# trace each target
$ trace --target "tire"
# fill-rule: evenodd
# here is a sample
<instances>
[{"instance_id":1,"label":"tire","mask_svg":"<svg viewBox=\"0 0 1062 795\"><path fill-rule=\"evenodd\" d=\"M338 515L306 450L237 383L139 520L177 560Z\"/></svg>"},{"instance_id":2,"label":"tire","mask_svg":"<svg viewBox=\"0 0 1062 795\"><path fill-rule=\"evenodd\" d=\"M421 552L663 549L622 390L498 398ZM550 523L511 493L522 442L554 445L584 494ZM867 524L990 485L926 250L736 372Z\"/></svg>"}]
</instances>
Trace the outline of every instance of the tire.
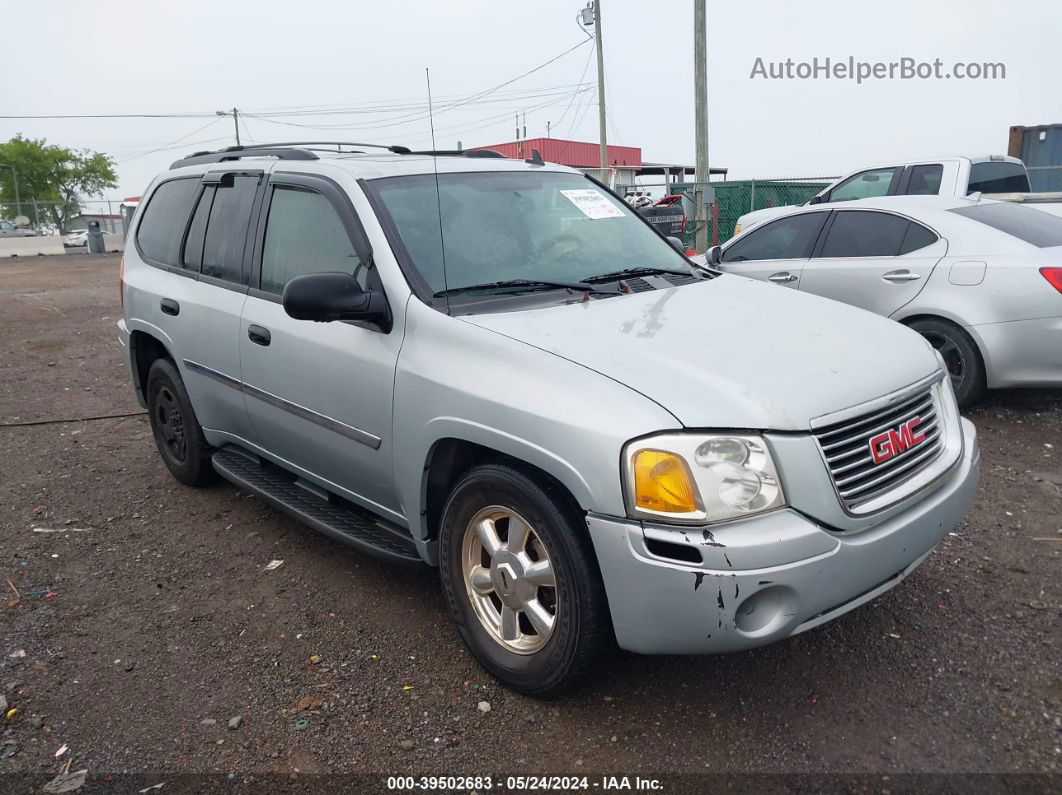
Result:
<instances>
[{"instance_id":1,"label":"tire","mask_svg":"<svg viewBox=\"0 0 1062 795\"><path fill-rule=\"evenodd\" d=\"M146 392L149 418L157 448L166 466L177 480L188 486L203 486L216 480L216 473L210 461L213 450L206 441L202 429L197 420L182 379L175 365L169 359L157 359L152 363L147 377Z\"/></svg>"},{"instance_id":2,"label":"tire","mask_svg":"<svg viewBox=\"0 0 1062 795\"><path fill-rule=\"evenodd\" d=\"M913 321L909 327L920 333L945 359L959 407L964 410L976 403L983 395L986 389L986 374L983 359L976 345L970 336L958 326L945 320L932 318Z\"/></svg>"},{"instance_id":3,"label":"tire","mask_svg":"<svg viewBox=\"0 0 1062 795\"><path fill-rule=\"evenodd\" d=\"M603 583L592 546L581 516L559 486L536 478L517 466L497 463L479 466L466 473L453 488L444 507L440 532L440 573L445 598L462 639L479 662L500 682L521 693L542 698L556 697L576 687L598 664L604 653L615 644ZM492 557L473 525L492 527L502 545ZM519 553L509 548L520 543L512 533L525 524L529 529ZM510 607L508 622L502 617L508 607L504 599L513 604L523 599L528 608L520 614ZM476 593L469 570L479 563L477 581L488 594ZM543 561L552 569L553 586L543 571ZM551 627L542 632L543 620L552 617Z\"/></svg>"}]
</instances>

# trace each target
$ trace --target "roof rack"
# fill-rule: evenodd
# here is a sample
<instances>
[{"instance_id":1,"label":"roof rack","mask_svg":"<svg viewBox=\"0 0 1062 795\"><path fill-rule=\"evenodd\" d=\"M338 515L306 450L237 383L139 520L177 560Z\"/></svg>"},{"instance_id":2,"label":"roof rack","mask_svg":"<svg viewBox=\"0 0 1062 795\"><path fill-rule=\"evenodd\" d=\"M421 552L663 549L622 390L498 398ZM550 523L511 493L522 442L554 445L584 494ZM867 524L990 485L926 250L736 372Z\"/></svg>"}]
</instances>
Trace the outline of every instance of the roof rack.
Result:
<instances>
[{"instance_id":1,"label":"roof rack","mask_svg":"<svg viewBox=\"0 0 1062 795\"><path fill-rule=\"evenodd\" d=\"M275 157L282 160L319 160L316 151L332 152L322 146L335 147L338 154L362 154L356 150L343 150L342 147L353 147L383 149L398 155L460 156L472 158L494 158L509 159L503 154L491 149L463 150L412 150L406 146L338 141L300 141L294 142L265 143L241 146L232 146L214 151L201 151L193 153L171 164L170 169L193 165L233 161L251 157ZM544 165L538 150L533 150L533 157L525 161L537 165Z\"/></svg>"},{"instance_id":2,"label":"roof rack","mask_svg":"<svg viewBox=\"0 0 1062 795\"><path fill-rule=\"evenodd\" d=\"M315 160L320 158L307 147L325 145L338 147L336 151L342 153L342 146L386 149L396 154L409 154L410 150L405 146L350 142L328 141L300 141L294 142L266 143L241 146L231 146L215 151L202 151L193 153L171 164L171 169L192 165L232 161L248 157L274 157L284 160Z\"/></svg>"}]
</instances>

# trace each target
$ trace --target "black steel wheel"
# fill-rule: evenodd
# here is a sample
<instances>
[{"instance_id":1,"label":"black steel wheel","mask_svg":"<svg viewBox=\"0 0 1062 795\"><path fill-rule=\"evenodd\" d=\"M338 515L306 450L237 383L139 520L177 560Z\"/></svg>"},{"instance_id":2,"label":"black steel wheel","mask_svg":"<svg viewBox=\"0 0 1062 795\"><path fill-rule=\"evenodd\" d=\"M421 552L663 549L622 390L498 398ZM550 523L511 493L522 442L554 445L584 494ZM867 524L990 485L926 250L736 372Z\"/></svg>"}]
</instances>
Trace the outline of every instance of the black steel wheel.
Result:
<instances>
[{"instance_id":1,"label":"black steel wheel","mask_svg":"<svg viewBox=\"0 0 1062 795\"><path fill-rule=\"evenodd\" d=\"M172 362L166 359L158 359L152 365L148 374L146 389L149 418L157 447L164 462L175 478L186 485L200 486L217 479L210 460L213 450L206 441L191 404L179 372Z\"/></svg>"}]
</instances>

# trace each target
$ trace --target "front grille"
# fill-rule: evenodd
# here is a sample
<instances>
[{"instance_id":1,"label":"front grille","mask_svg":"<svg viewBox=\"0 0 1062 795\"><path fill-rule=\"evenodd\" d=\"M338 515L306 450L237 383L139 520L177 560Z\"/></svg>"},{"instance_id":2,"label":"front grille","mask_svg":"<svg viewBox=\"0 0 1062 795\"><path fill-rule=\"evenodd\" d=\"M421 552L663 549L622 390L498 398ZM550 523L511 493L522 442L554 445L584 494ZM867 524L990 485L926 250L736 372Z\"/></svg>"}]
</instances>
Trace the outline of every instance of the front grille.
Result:
<instances>
[{"instance_id":1,"label":"front grille","mask_svg":"<svg viewBox=\"0 0 1062 795\"><path fill-rule=\"evenodd\" d=\"M929 387L912 396L890 406L832 424L816 430L815 434L841 501L847 509L852 510L896 489L932 462L943 448L941 421L933 390ZM871 440L892 430L901 437L891 451L892 456L876 464L871 453ZM921 417L915 432L925 435L925 439L905 449L899 426L915 417Z\"/></svg>"}]
</instances>

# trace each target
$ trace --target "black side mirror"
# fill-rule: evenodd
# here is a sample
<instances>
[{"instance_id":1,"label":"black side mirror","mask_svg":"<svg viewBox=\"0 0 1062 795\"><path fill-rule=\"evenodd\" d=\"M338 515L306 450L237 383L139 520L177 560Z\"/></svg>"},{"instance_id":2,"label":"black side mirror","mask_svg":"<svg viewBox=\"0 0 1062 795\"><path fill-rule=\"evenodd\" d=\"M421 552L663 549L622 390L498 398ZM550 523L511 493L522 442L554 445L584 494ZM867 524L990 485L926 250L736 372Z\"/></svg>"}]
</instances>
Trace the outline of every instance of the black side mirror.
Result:
<instances>
[{"instance_id":1,"label":"black side mirror","mask_svg":"<svg viewBox=\"0 0 1062 795\"><path fill-rule=\"evenodd\" d=\"M809 205L814 205L819 204L824 202L824 198L820 195L817 195L810 198L807 203Z\"/></svg>"},{"instance_id":2,"label":"black side mirror","mask_svg":"<svg viewBox=\"0 0 1062 795\"><path fill-rule=\"evenodd\" d=\"M667 239L670 244L677 250L682 253L685 253L685 247L682 240L680 238L673 236L668 236Z\"/></svg>"},{"instance_id":3,"label":"black side mirror","mask_svg":"<svg viewBox=\"0 0 1062 795\"><path fill-rule=\"evenodd\" d=\"M721 262L722 250L720 246L716 245L711 247L706 254L706 259L709 264L717 265Z\"/></svg>"},{"instance_id":4,"label":"black side mirror","mask_svg":"<svg viewBox=\"0 0 1062 795\"><path fill-rule=\"evenodd\" d=\"M290 280L284 288L282 302L286 313L294 319L324 322L344 320L378 323L386 320L388 316L385 297L380 293L372 290L364 291L352 274L337 272L325 272L300 275Z\"/></svg>"}]
</instances>

